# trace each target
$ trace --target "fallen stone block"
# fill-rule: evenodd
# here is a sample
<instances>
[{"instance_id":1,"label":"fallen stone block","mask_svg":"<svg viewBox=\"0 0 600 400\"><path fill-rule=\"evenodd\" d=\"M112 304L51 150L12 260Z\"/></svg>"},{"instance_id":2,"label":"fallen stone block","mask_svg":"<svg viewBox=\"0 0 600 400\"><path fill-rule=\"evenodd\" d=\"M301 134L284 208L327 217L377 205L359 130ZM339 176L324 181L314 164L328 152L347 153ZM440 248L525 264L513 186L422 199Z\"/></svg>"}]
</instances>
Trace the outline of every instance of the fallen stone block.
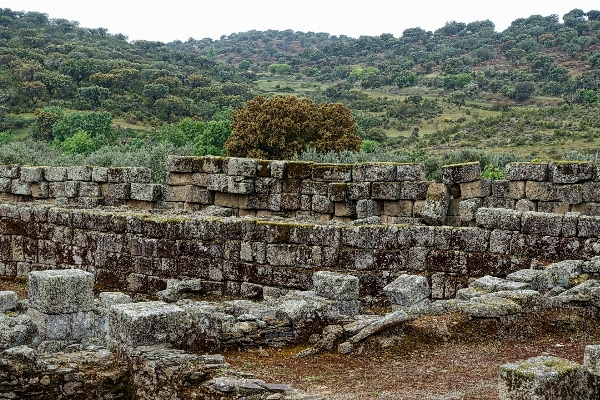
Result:
<instances>
[{"instance_id":1,"label":"fallen stone block","mask_svg":"<svg viewBox=\"0 0 600 400\"><path fill-rule=\"evenodd\" d=\"M543 271L543 272L535 276L530 283L532 289L545 294L555 287L560 287L566 289L570 287L570 279L575 275L580 274L583 263L583 261L577 260L568 260L548 265Z\"/></svg>"},{"instance_id":2,"label":"fallen stone block","mask_svg":"<svg viewBox=\"0 0 600 400\"><path fill-rule=\"evenodd\" d=\"M84 271L76 269L71 269L67 270L59 270L33 271L29 273L28 282L28 291L29 307L46 314L61 314L92 310L94 306L93 288L94 282L94 275Z\"/></svg>"},{"instance_id":3,"label":"fallen stone block","mask_svg":"<svg viewBox=\"0 0 600 400\"><path fill-rule=\"evenodd\" d=\"M100 305L105 308L109 308L114 305L119 304L125 304L132 303L132 297L124 293L118 292L101 292L99 295Z\"/></svg>"},{"instance_id":4,"label":"fallen stone block","mask_svg":"<svg viewBox=\"0 0 600 400\"><path fill-rule=\"evenodd\" d=\"M329 299L336 300L357 300L359 297L359 281L357 277L351 275L341 274L325 271L318 271L313 274L313 282L315 293L319 296Z\"/></svg>"},{"instance_id":5,"label":"fallen stone block","mask_svg":"<svg viewBox=\"0 0 600 400\"><path fill-rule=\"evenodd\" d=\"M513 363L505 364L500 367L499 386L499 400L525 399L566 400L581 400L597 398L597 389L593 386L594 380L588 379L587 372L583 366L565 359L549 356L541 356Z\"/></svg>"},{"instance_id":6,"label":"fallen stone block","mask_svg":"<svg viewBox=\"0 0 600 400\"><path fill-rule=\"evenodd\" d=\"M487 275L486 276L476 279L468 285L471 287L484 290L491 292L496 291L497 286L503 284L506 280L499 278Z\"/></svg>"},{"instance_id":7,"label":"fallen stone block","mask_svg":"<svg viewBox=\"0 0 600 400\"><path fill-rule=\"evenodd\" d=\"M0 291L0 312L4 312L14 310L18 308L19 304L17 294L13 291Z\"/></svg>"},{"instance_id":8,"label":"fallen stone block","mask_svg":"<svg viewBox=\"0 0 600 400\"><path fill-rule=\"evenodd\" d=\"M122 350L127 352L139 346L146 346L158 344L172 344L180 342L185 334L185 326L187 315L184 309L176 305L155 301L147 302L113 305L109 311L109 334L111 339L109 346L114 349Z\"/></svg>"},{"instance_id":9,"label":"fallen stone block","mask_svg":"<svg viewBox=\"0 0 600 400\"><path fill-rule=\"evenodd\" d=\"M516 303L511 300L499 297L480 296L471 298L469 301L451 300L445 301L443 304L445 311L456 311L477 318L498 318L504 316L518 313L521 311L521 307Z\"/></svg>"},{"instance_id":10,"label":"fallen stone block","mask_svg":"<svg viewBox=\"0 0 600 400\"><path fill-rule=\"evenodd\" d=\"M510 281L529 283L533 281L533 279L543 272L542 270L527 269L523 269L507 275L506 279Z\"/></svg>"},{"instance_id":11,"label":"fallen stone block","mask_svg":"<svg viewBox=\"0 0 600 400\"><path fill-rule=\"evenodd\" d=\"M431 289L425 276L403 274L382 289L392 305L397 305L403 307L411 307L425 299L428 299L431 294Z\"/></svg>"},{"instance_id":12,"label":"fallen stone block","mask_svg":"<svg viewBox=\"0 0 600 400\"><path fill-rule=\"evenodd\" d=\"M368 325L360 331L355 335L348 340L352 343L357 343L383 330L402 323L410 321L416 318L415 316L409 316L406 312L402 310L398 310L387 315Z\"/></svg>"}]
</instances>

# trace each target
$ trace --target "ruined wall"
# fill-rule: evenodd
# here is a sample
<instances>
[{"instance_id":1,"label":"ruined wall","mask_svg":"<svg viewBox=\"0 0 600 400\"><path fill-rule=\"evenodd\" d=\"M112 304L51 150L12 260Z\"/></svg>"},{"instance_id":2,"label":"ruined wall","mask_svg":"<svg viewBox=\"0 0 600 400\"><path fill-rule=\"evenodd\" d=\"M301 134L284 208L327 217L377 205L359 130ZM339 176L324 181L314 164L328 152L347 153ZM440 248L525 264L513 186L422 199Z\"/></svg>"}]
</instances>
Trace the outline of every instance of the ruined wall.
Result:
<instances>
[{"instance_id":1,"label":"ruined wall","mask_svg":"<svg viewBox=\"0 0 600 400\"><path fill-rule=\"evenodd\" d=\"M168 159L166 167L168 173L165 185L150 184L151 171L143 168L63 167L29 167L14 165L0 165L0 202L10 203L43 200L51 204L92 208L103 205L124 206L135 209L181 209L196 211L213 205L231 208L235 216L256 216L275 215L289 217L310 216L321 222L333 219L346 222L371 216L380 216L383 223L425 223L433 225L475 226L475 211L481 207L502 208L555 213L578 212L584 215L600 215L600 175L597 164L585 162L529 163L510 163L505 180L482 180L479 163L442 166L443 185L425 181L425 172L423 164L367 163L351 165L212 157L173 157ZM442 204L430 206L431 199L443 199Z\"/></svg>"},{"instance_id":2,"label":"ruined wall","mask_svg":"<svg viewBox=\"0 0 600 400\"><path fill-rule=\"evenodd\" d=\"M334 270L359 276L362 294L379 295L383 287L404 272L426 275L432 284L434 298L453 297L457 289L465 286L469 277L479 277L487 274L501 277L520 269L566 259L588 260L600 254L600 218L570 213L564 215L482 208L476 212L476 227L441 227L406 225L362 225L309 223L291 220L266 220L253 217L238 218L209 217L193 213L169 213L74 209L31 204L0 204L0 276L24 277L32 270L78 267L96 273L96 283L107 288L153 294L166 288L166 279L198 278L204 281L204 293L239 295L243 282L269 287L308 289L312 286L312 273L317 270Z\"/></svg>"}]
</instances>

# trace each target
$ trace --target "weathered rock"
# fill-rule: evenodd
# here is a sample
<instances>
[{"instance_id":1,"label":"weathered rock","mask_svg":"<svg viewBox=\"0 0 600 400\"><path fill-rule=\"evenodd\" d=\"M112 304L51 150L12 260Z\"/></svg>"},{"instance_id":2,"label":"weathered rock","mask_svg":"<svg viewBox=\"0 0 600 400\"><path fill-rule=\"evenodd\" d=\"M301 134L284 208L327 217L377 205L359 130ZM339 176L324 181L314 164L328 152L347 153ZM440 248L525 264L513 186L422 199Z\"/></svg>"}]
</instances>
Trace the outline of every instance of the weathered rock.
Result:
<instances>
[{"instance_id":1,"label":"weathered rock","mask_svg":"<svg viewBox=\"0 0 600 400\"><path fill-rule=\"evenodd\" d=\"M19 303L17 295L14 291L0 291L0 312L12 311L19 307Z\"/></svg>"},{"instance_id":2,"label":"weathered rock","mask_svg":"<svg viewBox=\"0 0 600 400\"><path fill-rule=\"evenodd\" d=\"M510 181L546 181L548 174L548 163L536 163L514 162L506 165L506 179Z\"/></svg>"},{"instance_id":3,"label":"weathered rock","mask_svg":"<svg viewBox=\"0 0 600 400\"><path fill-rule=\"evenodd\" d=\"M429 225L441 225L445 222L448 210L450 199L450 193L449 189L445 184L435 183L431 183L428 188L427 197L423 205L421 212L421 216Z\"/></svg>"},{"instance_id":4,"label":"weathered rock","mask_svg":"<svg viewBox=\"0 0 600 400\"><path fill-rule=\"evenodd\" d=\"M383 330L410 320L415 318L410 316L404 311L398 310L383 317L367 326L360 331L348 340L352 343L357 343Z\"/></svg>"},{"instance_id":5,"label":"weathered rock","mask_svg":"<svg viewBox=\"0 0 600 400\"><path fill-rule=\"evenodd\" d=\"M570 184L584 181L592 179L593 171L593 163L580 161L561 161L557 162L550 163L550 173L552 177L552 181L555 183L564 184Z\"/></svg>"},{"instance_id":6,"label":"weathered rock","mask_svg":"<svg viewBox=\"0 0 600 400\"><path fill-rule=\"evenodd\" d=\"M313 274L313 281L315 293L319 296L334 300L357 300L359 296L359 281L357 277L350 275L341 274L325 271L318 271Z\"/></svg>"},{"instance_id":7,"label":"weathered rock","mask_svg":"<svg viewBox=\"0 0 600 400\"><path fill-rule=\"evenodd\" d=\"M481 179L481 170L479 162L473 162L471 163L458 164L450 165L446 165L442 166L442 179L443 183L447 185L451 185L457 183L471 182L476 181Z\"/></svg>"},{"instance_id":8,"label":"weathered rock","mask_svg":"<svg viewBox=\"0 0 600 400\"><path fill-rule=\"evenodd\" d=\"M581 273L582 261L572 260L568 260L548 265L543 271L543 272L535 276L530 283L532 289L545 293L556 287L561 287L565 289L569 287L570 279L572 276Z\"/></svg>"},{"instance_id":9,"label":"weathered rock","mask_svg":"<svg viewBox=\"0 0 600 400\"><path fill-rule=\"evenodd\" d=\"M487 228L514 231L520 231L522 212L515 210L499 209L483 208L479 208L476 213L476 219L477 225Z\"/></svg>"},{"instance_id":10,"label":"weathered rock","mask_svg":"<svg viewBox=\"0 0 600 400\"><path fill-rule=\"evenodd\" d=\"M520 399L575 400L594 399L598 392L592 385L593 381L588 378L584 367L576 363L558 357L542 356L509 364L505 364L500 367L499 388L499 400Z\"/></svg>"},{"instance_id":11,"label":"weathered rock","mask_svg":"<svg viewBox=\"0 0 600 400\"><path fill-rule=\"evenodd\" d=\"M58 270L34 271L29 273L28 284L28 296L30 300L30 307L46 314L58 314L71 313L83 311L90 311L94 306L93 290L94 280L94 275L85 271L73 269L74 270Z\"/></svg>"},{"instance_id":12,"label":"weathered rock","mask_svg":"<svg viewBox=\"0 0 600 400\"><path fill-rule=\"evenodd\" d=\"M383 288L383 291L393 305L397 305L403 307L411 307L425 299L429 298L431 294L431 290L425 276L403 274L394 281Z\"/></svg>"}]
</instances>

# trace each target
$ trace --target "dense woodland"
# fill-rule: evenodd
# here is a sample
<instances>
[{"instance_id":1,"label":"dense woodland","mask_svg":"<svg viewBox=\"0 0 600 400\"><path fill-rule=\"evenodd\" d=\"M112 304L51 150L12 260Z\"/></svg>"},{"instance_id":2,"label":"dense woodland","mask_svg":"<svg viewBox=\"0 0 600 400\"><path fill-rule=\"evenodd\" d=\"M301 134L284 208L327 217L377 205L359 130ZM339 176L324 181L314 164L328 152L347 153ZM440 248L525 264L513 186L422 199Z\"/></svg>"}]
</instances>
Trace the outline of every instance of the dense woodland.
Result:
<instances>
[{"instance_id":1,"label":"dense woodland","mask_svg":"<svg viewBox=\"0 0 600 400\"><path fill-rule=\"evenodd\" d=\"M232 111L242 109L253 97L296 96L318 104L341 103L352 111L362 141L360 153L322 154L310 146L293 157L329 161L399 160L427 162L432 172L439 163L473 159L498 166L513 159L562 158L594 159L600 146L600 11L575 9L561 17L535 15L515 20L504 32L496 32L493 21L449 22L432 33L417 27L406 29L398 39L390 34L353 38L323 33L267 30L236 33L216 39L192 39L168 43L140 40L130 42L124 33L109 33L106 28L83 28L75 21L48 18L47 14L0 9L0 163L50 164L147 165L156 169L155 181L161 179L160 163L166 154L225 155L225 142L232 132Z\"/></svg>"}]
</instances>

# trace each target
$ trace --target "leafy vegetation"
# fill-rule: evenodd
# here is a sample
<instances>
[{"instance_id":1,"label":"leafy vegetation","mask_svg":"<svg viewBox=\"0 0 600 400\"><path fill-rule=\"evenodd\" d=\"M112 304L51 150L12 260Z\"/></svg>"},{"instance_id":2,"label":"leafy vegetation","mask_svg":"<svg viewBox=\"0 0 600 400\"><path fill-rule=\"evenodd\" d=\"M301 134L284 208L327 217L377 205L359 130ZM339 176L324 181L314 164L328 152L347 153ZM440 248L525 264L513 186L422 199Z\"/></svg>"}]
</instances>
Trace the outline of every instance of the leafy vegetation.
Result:
<instances>
[{"instance_id":1,"label":"leafy vegetation","mask_svg":"<svg viewBox=\"0 0 600 400\"><path fill-rule=\"evenodd\" d=\"M267 30L236 33L216 39L192 39L168 43L140 40L129 42L123 33L112 34L103 28L83 28L75 21L48 18L47 14L0 9L0 160L30 164L111 163L150 165L143 153L238 155L331 160L423 160L431 175L438 164L476 160L499 169L507 159L560 158L565 155L593 158L600 148L600 11L575 9L564 15L562 24L558 15L537 15L516 19L505 31L497 32L492 21L450 22L432 32L418 27L407 29L397 38L390 34L353 38L323 33ZM316 121L317 110L331 114L345 133L340 136L316 123L295 129L295 140L281 129L295 125L281 115L264 133L243 123L259 117L248 113L255 103L265 107L272 101L306 106L304 116ZM344 135L352 140L335 144ZM332 135L321 140L316 132ZM490 177L500 173L490 168Z\"/></svg>"}]
</instances>

